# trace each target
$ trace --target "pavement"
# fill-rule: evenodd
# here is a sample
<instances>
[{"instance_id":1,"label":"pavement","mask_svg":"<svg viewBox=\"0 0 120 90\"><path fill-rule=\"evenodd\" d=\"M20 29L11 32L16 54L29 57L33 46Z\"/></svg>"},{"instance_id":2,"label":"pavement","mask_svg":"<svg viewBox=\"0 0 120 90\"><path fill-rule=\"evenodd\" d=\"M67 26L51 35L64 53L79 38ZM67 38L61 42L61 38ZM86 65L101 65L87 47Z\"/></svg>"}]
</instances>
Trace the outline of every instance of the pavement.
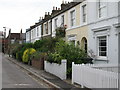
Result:
<instances>
[{"instance_id":1,"label":"pavement","mask_svg":"<svg viewBox=\"0 0 120 90\"><path fill-rule=\"evenodd\" d=\"M80 86L78 86L71 84L71 80L62 80L56 76L47 72L43 70L40 70L28 65L24 64L23 63L16 60L12 58L7 55L4 56L9 60L23 69L27 71L31 74L38 79L39 79L46 83L50 86L57 89L58 90L58 89L62 90L60 89L64 90L68 90L66 89L71 90L76 89L80 89Z\"/></svg>"}]
</instances>

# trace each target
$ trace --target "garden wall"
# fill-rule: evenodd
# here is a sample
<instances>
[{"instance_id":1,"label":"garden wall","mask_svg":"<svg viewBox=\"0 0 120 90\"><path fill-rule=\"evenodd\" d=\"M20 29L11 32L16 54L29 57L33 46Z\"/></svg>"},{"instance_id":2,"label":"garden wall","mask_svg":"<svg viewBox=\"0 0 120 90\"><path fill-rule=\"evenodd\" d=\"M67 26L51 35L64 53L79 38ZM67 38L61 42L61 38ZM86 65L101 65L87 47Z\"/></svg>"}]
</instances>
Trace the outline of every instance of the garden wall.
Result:
<instances>
[{"instance_id":1,"label":"garden wall","mask_svg":"<svg viewBox=\"0 0 120 90\"><path fill-rule=\"evenodd\" d=\"M41 60L32 60L32 66L38 69L43 70L44 70L44 59L39 59Z\"/></svg>"}]
</instances>

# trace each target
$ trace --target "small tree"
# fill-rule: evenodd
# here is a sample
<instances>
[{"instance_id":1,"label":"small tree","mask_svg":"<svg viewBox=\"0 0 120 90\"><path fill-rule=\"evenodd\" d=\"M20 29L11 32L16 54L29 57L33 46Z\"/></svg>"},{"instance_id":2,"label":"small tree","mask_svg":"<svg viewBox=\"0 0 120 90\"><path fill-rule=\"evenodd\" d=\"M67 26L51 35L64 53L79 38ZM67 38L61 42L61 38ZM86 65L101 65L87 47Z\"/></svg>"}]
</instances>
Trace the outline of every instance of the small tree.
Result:
<instances>
[{"instance_id":1,"label":"small tree","mask_svg":"<svg viewBox=\"0 0 120 90\"><path fill-rule=\"evenodd\" d=\"M30 60L30 55L31 55L36 52L36 50L32 48L27 49L25 50L23 55L22 60L24 63L28 63Z\"/></svg>"}]
</instances>

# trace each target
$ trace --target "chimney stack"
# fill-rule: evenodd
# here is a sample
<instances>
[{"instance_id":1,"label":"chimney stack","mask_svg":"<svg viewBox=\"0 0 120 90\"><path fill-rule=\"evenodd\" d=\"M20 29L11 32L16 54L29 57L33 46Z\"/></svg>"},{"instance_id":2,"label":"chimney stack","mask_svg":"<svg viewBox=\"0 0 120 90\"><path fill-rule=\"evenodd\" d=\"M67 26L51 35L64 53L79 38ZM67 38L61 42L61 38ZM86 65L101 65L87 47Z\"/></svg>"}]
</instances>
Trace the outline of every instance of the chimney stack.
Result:
<instances>
[{"instance_id":1,"label":"chimney stack","mask_svg":"<svg viewBox=\"0 0 120 90\"><path fill-rule=\"evenodd\" d=\"M56 9L57 11L57 6Z\"/></svg>"},{"instance_id":2,"label":"chimney stack","mask_svg":"<svg viewBox=\"0 0 120 90\"><path fill-rule=\"evenodd\" d=\"M62 4L64 4L64 0L62 0Z\"/></svg>"},{"instance_id":3,"label":"chimney stack","mask_svg":"<svg viewBox=\"0 0 120 90\"><path fill-rule=\"evenodd\" d=\"M60 10L60 8L57 9Z\"/></svg>"},{"instance_id":4,"label":"chimney stack","mask_svg":"<svg viewBox=\"0 0 120 90\"><path fill-rule=\"evenodd\" d=\"M50 15L50 12L48 12L48 15Z\"/></svg>"},{"instance_id":5,"label":"chimney stack","mask_svg":"<svg viewBox=\"0 0 120 90\"><path fill-rule=\"evenodd\" d=\"M47 12L45 12L45 15L47 15Z\"/></svg>"},{"instance_id":6,"label":"chimney stack","mask_svg":"<svg viewBox=\"0 0 120 90\"><path fill-rule=\"evenodd\" d=\"M55 10L55 7L53 5L53 10Z\"/></svg>"},{"instance_id":7,"label":"chimney stack","mask_svg":"<svg viewBox=\"0 0 120 90\"><path fill-rule=\"evenodd\" d=\"M67 1L65 1L65 4L67 4Z\"/></svg>"}]
</instances>

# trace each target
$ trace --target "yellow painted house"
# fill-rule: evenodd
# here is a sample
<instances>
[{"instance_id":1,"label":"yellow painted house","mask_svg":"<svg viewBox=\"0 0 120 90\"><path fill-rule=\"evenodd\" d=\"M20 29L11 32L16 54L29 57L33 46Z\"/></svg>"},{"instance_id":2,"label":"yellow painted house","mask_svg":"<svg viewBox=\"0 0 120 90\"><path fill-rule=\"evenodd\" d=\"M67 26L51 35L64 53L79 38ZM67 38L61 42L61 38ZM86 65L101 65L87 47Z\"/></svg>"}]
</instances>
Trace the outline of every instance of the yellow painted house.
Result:
<instances>
[{"instance_id":1,"label":"yellow painted house","mask_svg":"<svg viewBox=\"0 0 120 90\"><path fill-rule=\"evenodd\" d=\"M86 12L87 5L86 1L84 1L80 3L79 4L72 8L67 11L66 12L65 18L66 22L65 20L67 26L66 33L66 41L73 43L76 45L79 45L81 49L83 49L87 51L87 45L88 37L88 33L87 18L87 10Z\"/></svg>"}]
</instances>

